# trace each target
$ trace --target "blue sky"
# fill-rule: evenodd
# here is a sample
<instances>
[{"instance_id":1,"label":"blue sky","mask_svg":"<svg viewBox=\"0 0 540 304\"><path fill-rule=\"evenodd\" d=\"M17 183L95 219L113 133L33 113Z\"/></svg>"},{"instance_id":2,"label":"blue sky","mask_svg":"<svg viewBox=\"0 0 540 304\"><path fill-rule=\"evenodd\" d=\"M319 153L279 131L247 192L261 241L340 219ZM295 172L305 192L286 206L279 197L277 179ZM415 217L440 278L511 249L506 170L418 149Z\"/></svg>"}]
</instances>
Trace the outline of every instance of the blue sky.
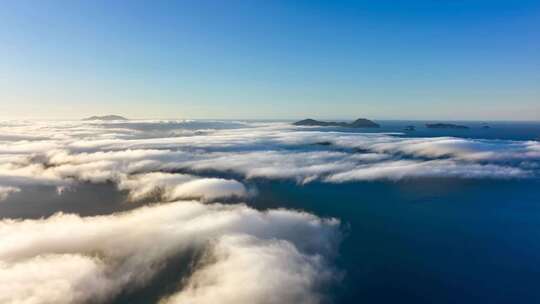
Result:
<instances>
[{"instance_id":1,"label":"blue sky","mask_svg":"<svg viewBox=\"0 0 540 304\"><path fill-rule=\"evenodd\" d=\"M415 0L403 1L71 1L40 1L8 0L1 3L0 23L0 118L78 118L90 115L114 113L136 118L318 118L431 119L540 120L540 1Z\"/></svg>"}]
</instances>

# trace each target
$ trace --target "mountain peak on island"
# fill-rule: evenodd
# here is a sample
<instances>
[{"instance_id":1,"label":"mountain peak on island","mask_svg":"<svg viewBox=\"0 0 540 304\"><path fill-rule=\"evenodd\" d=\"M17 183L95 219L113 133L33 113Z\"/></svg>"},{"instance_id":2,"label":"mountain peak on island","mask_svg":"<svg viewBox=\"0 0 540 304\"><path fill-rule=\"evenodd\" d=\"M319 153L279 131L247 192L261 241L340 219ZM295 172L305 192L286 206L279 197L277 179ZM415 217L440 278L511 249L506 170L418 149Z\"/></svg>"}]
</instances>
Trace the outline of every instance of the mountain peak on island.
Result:
<instances>
[{"instance_id":1,"label":"mountain peak on island","mask_svg":"<svg viewBox=\"0 0 540 304\"><path fill-rule=\"evenodd\" d=\"M295 122L293 125L300 126L336 126L340 127L359 128L376 128L380 127L378 124L370 120L362 118L360 118L350 123L346 122L320 121L313 119L306 119Z\"/></svg>"},{"instance_id":2,"label":"mountain peak on island","mask_svg":"<svg viewBox=\"0 0 540 304\"><path fill-rule=\"evenodd\" d=\"M350 127L357 128L374 127L376 128L381 127L378 124L370 120L364 118L360 118L350 123Z\"/></svg>"},{"instance_id":3,"label":"mountain peak on island","mask_svg":"<svg viewBox=\"0 0 540 304\"><path fill-rule=\"evenodd\" d=\"M128 120L127 118L117 115L105 115L101 116L93 116L86 118L82 119L86 121L91 120L100 120L105 121L124 120Z\"/></svg>"}]
</instances>

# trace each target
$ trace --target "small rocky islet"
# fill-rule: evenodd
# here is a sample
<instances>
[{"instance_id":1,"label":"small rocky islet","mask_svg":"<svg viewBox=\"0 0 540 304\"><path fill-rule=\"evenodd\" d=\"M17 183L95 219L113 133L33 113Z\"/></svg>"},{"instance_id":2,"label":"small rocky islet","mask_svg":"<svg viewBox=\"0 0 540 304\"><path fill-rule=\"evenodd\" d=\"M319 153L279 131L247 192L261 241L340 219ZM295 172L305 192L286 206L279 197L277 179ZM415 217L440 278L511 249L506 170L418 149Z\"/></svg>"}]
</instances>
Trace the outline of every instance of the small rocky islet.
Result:
<instances>
[{"instance_id":1,"label":"small rocky islet","mask_svg":"<svg viewBox=\"0 0 540 304\"><path fill-rule=\"evenodd\" d=\"M322 121L311 119L306 119L298 121L293 123L293 125L300 126L335 126L339 127L358 128L379 128L380 125L368 119L361 118L351 122L342 122L326 121Z\"/></svg>"}]
</instances>

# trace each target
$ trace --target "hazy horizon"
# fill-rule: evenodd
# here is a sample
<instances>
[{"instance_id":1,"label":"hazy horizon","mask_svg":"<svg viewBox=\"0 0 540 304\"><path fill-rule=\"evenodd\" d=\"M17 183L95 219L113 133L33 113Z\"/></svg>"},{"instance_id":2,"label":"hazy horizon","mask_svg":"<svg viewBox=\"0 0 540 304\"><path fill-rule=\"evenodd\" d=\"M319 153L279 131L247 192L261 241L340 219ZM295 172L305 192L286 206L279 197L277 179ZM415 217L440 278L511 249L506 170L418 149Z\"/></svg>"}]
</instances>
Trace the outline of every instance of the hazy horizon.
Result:
<instances>
[{"instance_id":1,"label":"hazy horizon","mask_svg":"<svg viewBox=\"0 0 540 304\"><path fill-rule=\"evenodd\" d=\"M259 121L292 122L307 119L313 119L325 121L352 121L361 118L377 121L400 122L398 121L423 122L473 122L477 123L485 122L502 123L506 122L525 123L536 123L540 122L540 119L533 120L527 119L457 119L435 118L414 118L410 119L396 118L383 118L360 116L342 117L310 116L303 116L283 118L258 118L236 117L214 117L216 118L198 117L194 118L190 117L176 117L172 116L168 117L133 117L122 115L117 113L107 114L99 114L98 114L75 117L65 117L61 118L55 117L17 117L13 118L0 116L0 120L7 121L11 120L15 121L19 120L38 121L78 121L83 120L92 116L119 115L131 121L159 120L168 121L180 120L219 121Z\"/></svg>"}]
</instances>

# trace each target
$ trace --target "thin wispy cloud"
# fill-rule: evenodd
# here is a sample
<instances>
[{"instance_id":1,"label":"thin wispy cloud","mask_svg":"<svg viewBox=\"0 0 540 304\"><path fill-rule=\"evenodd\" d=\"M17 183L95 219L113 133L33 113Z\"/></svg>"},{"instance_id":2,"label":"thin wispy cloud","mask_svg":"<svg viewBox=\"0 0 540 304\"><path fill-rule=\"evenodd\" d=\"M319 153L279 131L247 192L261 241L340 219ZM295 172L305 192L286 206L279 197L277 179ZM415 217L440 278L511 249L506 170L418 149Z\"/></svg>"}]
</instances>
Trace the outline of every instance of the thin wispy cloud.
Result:
<instances>
[{"instance_id":1,"label":"thin wispy cloud","mask_svg":"<svg viewBox=\"0 0 540 304\"><path fill-rule=\"evenodd\" d=\"M234 173L245 178L291 179L301 183L316 181L343 182L355 180L397 179L426 177L481 178L525 178L537 175L536 165L540 158L540 145L534 141L479 140L446 137L430 138L406 138L384 133L347 133L321 130L317 128L300 128L278 123L233 123L208 122L199 126L191 121L138 121L130 122L103 124L74 122L42 123L28 123L17 125L4 124L0 127L5 134L31 133L40 138L35 140L12 138L0 142L0 183L5 186L17 187L26 184L37 183L56 185L64 185L79 181L100 183L110 181L120 184L131 175L156 172L189 172L195 175L199 172ZM193 133L186 135L178 130L188 130ZM202 127L201 132L196 127Z\"/></svg>"}]
</instances>

